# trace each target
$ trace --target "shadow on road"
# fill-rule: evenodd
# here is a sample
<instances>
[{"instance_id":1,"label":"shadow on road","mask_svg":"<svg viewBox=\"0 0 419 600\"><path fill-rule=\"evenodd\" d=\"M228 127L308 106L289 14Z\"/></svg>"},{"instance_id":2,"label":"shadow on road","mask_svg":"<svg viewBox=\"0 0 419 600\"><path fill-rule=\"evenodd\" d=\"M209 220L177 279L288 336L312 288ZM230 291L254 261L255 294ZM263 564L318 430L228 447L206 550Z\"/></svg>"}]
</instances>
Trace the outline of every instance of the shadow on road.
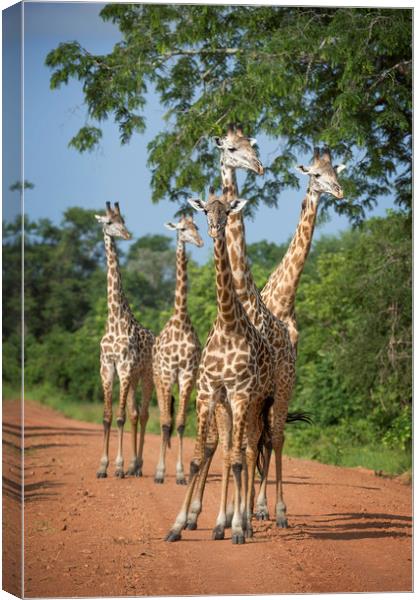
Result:
<instances>
[{"instance_id":1,"label":"shadow on road","mask_svg":"<svg viewBox=\"0 0 419 600\"><path fill-rule=\"evenodd\" d=\"M61 487L64 484L57 482L45 480L24 485L24 501L26 502L36 500L49 499L60 494L48 491L51 488ZM4 476L2 477L3 488L3 493L14 500L21 502L22 498L22 486L17 482Z\"/></svg>"},{"instance_id":2,"label":"shadow on road","mask_svg":"<svg viewBox=\"0 0 419 600\"><path fill-rule=\"evenodd\" d=\"M301 537L314 539L347 540L387 538L412 538L411 530L412 518L405 515L397 515L382 513L336 513L323 515L319 518L308 515L294 515L290 520L304 518L310 519L310 523L296 524L295 528L284 536L290 538Z\"/></svg>"}]
</instances>

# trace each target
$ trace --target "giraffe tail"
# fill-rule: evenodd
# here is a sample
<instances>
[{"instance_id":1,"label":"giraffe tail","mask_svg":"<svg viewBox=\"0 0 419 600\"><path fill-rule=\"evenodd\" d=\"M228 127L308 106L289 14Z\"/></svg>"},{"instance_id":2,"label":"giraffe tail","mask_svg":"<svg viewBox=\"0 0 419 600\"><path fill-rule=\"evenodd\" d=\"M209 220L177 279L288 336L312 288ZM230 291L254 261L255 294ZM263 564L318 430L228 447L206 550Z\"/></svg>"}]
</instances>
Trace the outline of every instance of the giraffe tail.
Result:
<instances>
[{"instance_id":1,"label":"giraffe tail","mask_svg":"<svg viewBox=\"0 0 419 600\"><path fill-rule=\"evenodd\" d=\"M286 423L303 422L310 424L313 424L313 421L310 415L310 413L306 413L301 411L296 411L298 412L289 412L287 416Z\"/></svg>"},{"instance_id":2,"label":"giraffe tail","mask_svg":"<svg viewBox=\"0 0 419 600\"><path fill-rule=\"evenodd\" d=\"M265 449L270 449L271 445L271 429L269 421L269 411L274 401L273 396L267 396L264 401L261 412L262 424L262 431L259 439L257 448L258 450L256 464L257 469L260 476L263 477L265 469L267 457L265 453Z\"/></svg>"},{"instance_id":3,"label":"giraffe tail","mask_svg":"<svg viewBox=\"0 0 419 600\"><path fill-rule=\"evenodd\" d=\"M170 450L171 446L171 438L173 430L174 406L175 408L175 398L172 394L171 399L170 412L171 420L168 437L168 447Z\"/></svg>"}]
</instances>

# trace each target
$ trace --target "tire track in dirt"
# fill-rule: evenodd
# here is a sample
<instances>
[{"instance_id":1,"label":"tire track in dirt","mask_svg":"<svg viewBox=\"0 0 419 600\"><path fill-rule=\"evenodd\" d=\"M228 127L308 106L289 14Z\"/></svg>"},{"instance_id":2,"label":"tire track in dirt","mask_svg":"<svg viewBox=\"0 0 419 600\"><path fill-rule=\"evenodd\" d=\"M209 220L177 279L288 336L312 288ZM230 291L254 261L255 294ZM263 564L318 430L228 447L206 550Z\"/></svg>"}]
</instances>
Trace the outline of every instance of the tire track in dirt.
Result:
<instances>
[{"instance_id":1,"label":"tire track in dirt","mask_svg":"<svg viewBox=\"0 0 419 600\"><path fill-rule=\"evenodd\" d=\"M233 594L407 591L412 590L411 487L398 480L378 477L366 469L346 469L287 457L284 462L285 490L290 526L287 530L277 530L273 521L255 522L255 538L242 546L232 546L230 539L214 542L210 539L219 504L220 462L216 455L207 488L198 530L184 532L182 541L170 545L163 540L180 507L185 488L175 484L175 449L169 453L167 482L162 485L154 484L153 478L159 445L159 436L148 435L146 439L144 478L119 480L111 475L106 480L97 480L95 474L100 458L102 430L99 426L68 419L45 407L25 402L25 481L25 592L27 597ZM4 402L4 448L18 447L19 433L12 415L12 402ZM5 497L5 513L15 502L12 485ZM186 465L190 459L194 441L185 440ZM3 471L4 478L12 481L13 477L6 460ZM270 510L273 516L273 484L268 489ZM114 433L111 439L111 457L116 451L116 437ZM128 438L124 447L127 461Z\"/></svg>"}]
</instances>

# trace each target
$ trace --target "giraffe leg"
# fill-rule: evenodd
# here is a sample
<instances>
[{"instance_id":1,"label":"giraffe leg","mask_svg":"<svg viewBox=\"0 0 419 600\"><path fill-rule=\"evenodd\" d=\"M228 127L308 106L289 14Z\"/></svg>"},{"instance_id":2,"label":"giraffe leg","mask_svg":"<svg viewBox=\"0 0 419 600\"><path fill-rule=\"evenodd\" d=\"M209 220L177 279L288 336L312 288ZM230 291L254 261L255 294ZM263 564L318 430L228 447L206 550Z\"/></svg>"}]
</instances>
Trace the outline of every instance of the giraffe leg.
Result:
<instances>
[{"instance_id":1,"label":"giraffe leg","mask_svg":"<svg viewBox=\"0 0 419 600\"><path fill-rule=\"evenodd\" d=\"M248 474L246 504L245 515L246 523L245 534L248 539L253 537L252 521L254 498L254 482L256 465L257 449L256 445L248 446L246 452L246 459Z\"/></svg>"},{"instance_id":2,"label":"giraffe leg","mask_svg":"<svg viewBox=\"0 0 419 600\"><path fill-rule=\"evenodd\" d=\"M206 460L201 470L199 478L196 487L196 492L191 503L188 515L186 529L193 530L197 529L197 524L198 518L202 510L203 497L207 478L212 459L218 444L218 432L216 423L214 418L212 418L210 423L209 430L205 447L205 456Z\"/></svg>"},{"instance_id":3,"label":"giraffe leg","mask_svg":"<svg viewBox=\"0 0 419 600\"><path fill-rule=\"evenodd\" d=\"M246 422L246 415L249 399L246 397L235 397L231 403L233 412L233 428L231 458L231 467L233 472L234 486L235 491L234 496L234 510L232 522L232 544L243 544L245 540L243 528L243 520L241 508L241 501L242 487L241 482L243 466L242 461L242 444Z\"/></svg>"},{"instance_id":4,"label":"giraffe leg","mask_svg":"<svg viewBox=\"0 0 419 600\"><path fill-rule=\"evenodd\" d=\"M138 449L138 471L135 475L139 477L142 476L143 459L143 453L146 428L149 416L149 406L151 399L154 385L152 375L150 372L144 375L141 381L141 388L142 392L141 397L141 404L139 417L140 423L140 429Z\"/></svg>"},{"instance_id":5,"label":"giraffe leg","mask_svg":"<svg viewBox=\"0 0 419 600\"><path fill-rule=\"evenodd\" d=\"M204 462L204 453L205 443L210 415L209 402L209 398L208 394L202 395L197 398L198 423L194 454L190 466L190 474L185 496L181 509L176 518L175 522L166 536L165 540L171 542L181 540L181 532L185 527L192 498L200 470Z\"/></svg>"},{"instance_id":6,"label":"giraffe leg","mask_svg":"<svg viewBox=\"0 0 419 600\"><path fill-rule=\"evenodd\" d=\"M269 520L269 515L267 497L267 486L270 462L272 451L272 440L269 441L262 450L263 454L263 471L261 476L261 480L259 492L256 504L256 509L255 516L257 520ZM275 427L275 422L274 407L272 406L269 411L268 420L271 433ZM282 389L279 385L277 389ZM276 401L278 402L278 397Z\"/></svg>"},{"instance_id":7,"label":"giraffe leg","mask_svg":"<svg viewBox=\"0 0 419 600\"><path fill-rule=\"evenodd\" d=\"M176 421L176 426L178 437L178 456L176 466L176 483L182 485L186 485L186 481L184 473L183 458L183 438L185 426L187 409L194 382L196 377L187 377L180 375L179 378L179 406Z\"/></svg>"},{"instance_id":8,"label":"giraffe leg","mask_svg":"<svg viewBox=\"0 0 419 600\"><path fill-rule=\"evenodd\" d=\"M231 415L225 410L222 411L219 409L216 414L217 418L217 426L219 433L221 446L223 454L223 461L222 482L220 504L219 512L217 518L215 528L213 529L212 538L215 540L219 540L224 539L227 520L227 512L226 508L227 504L228 488L230 473L230 456L231 434Z\"/></svg>"},{"instance_id":9,"label":"giraffe leg","mask_svg":"<svg viewBox=\"0 0 419 600\"><path fill-rule=\"evenodd\" d=\"M273 446L275 454L276 472L276 525L280 528L288 528L288 522L286 516L286 506L283 497L282 474L282 452L284 441L284 434L282 430L273 442Z\"/></svg>"},{"instance_id":10,"label":"giraffe leg","mask_svg":"<svg viewBox=\"0 0 419 600\"><path fill-rule=\"evenodd\" d=\"M109 445L110 431L112 420L112 388L115 369L113 364L101 366L101 376L104 395L104 413L103 417L104 437L102 456L100 461L100 465L97 474L98 478L107 478L107 470L109 463Z\"/></svg>"},{"instance_id":11,"label":"giraffe leg","mask_svg":"<svg viewBox=\"0 0 419 600\"><path fill-rule=\"evenodd\" d=\"M138 476L139 466L137 452L137 437L138 415L138 409L135 395L137 384L137 382L130 384L128 392L127 401L129 416L131 424L131 434L132 456L130 464L125 474L127 476Z\"/></svg>"},{"instance_id":12,"label":"giraffe leg","mask_svg":"<svg viewBox=\"0 0 419 600\"><path fill-rule=\"evenodd\" d=\"M243 528L245 531L247 520L246 510L247 508L247 501L248 479L248 467L247 460L246 449L242 449L242 466L243 464L242 473L242 486L241 507L241 511L243 519Z\"/></svg>"},{"instance_id":13,"label":"giraffe leg","mask_svg":"<svg viewBox=\"0 0 419 600\"><path fill-rule=\"evenodd\" d=\"M231 501L230 501L227 506L226 519L226 528L231 528L234 511L234 503Z\"/></svg>"},{"instance_id":14,"label":"giraffe leg","mask_svg":"<svg viewBox=\"0 0 419 600\"><path fill-rule=\"evenodd\" d=\"M294 382L294 377L295 373L291 373L291 376L284 380L283 385L278 385L272 410L272 424L271 428L272 438L272 446L275 453L276 481L276 525L280 528L288 528L288 523L286 516L286 507L283 496L282 467L282 454L284 442L284 432L288 409L289 400L291 396Z\"/></svg>"},{"instance_id":15,"label":"giraffe leg","mask_svg":"<svg viewBox=\"0 0 419 600\"><path fill-rule=\"evenodd\" d=\"M165 459L167 447L170 446L170 439L172 428L172 401L171 388L170 384L160 381L158 387L156 385L160 414L161 436L160 453L158 463L156 468L154 482L160 484L164 483L165 473L166 469L165 464Z\"/></svg>"},{"instance_id":16,"label":"giraffe leg","mask_svg":"<svg viewBox=\"0 0 419 600\"><path fill-rule=\"evenodd\" d=\"M258 497L256 503L256 507L255 516L257 520L269 520L269 514L267 500L267 493L266 493L268 477L271 454L272 450L271 447L265 448L264 451L264 469L262 475Z\"/></svg>"},{"instance_id":17,"label":"giraffe leg","mask_svg":"<svg viewBox=\"0 0 419 600\"><path fill-rule=\"evenodd\" d=\"M115 463L116 467L115 476L119 478L124 478L123 442L123 435L126 416L126 402L130 385L130 378L125 376L122 380L120 376L120 397L117 417L118 437L118 446L117 455Z\"/></svg>"},{"instance_id":18,"label":"giraffe leg","mask_svg":"<svg viewBox=\"0 0 419 600\"><path fill-rule=\"evenodd\" d=\"M269 425L264 422L263 415L259 408L252 416L248 415L247 424L247 435L246 460L248 475L246 500L245 519L245 531L247 539L253 537L253 532L252 521L254 504L255 490L255 475L259 446L260 443L264 444L266 440L266 436L268 432ZM266 471L263 466L263 473Z\"/></svg>"}]
</instances>

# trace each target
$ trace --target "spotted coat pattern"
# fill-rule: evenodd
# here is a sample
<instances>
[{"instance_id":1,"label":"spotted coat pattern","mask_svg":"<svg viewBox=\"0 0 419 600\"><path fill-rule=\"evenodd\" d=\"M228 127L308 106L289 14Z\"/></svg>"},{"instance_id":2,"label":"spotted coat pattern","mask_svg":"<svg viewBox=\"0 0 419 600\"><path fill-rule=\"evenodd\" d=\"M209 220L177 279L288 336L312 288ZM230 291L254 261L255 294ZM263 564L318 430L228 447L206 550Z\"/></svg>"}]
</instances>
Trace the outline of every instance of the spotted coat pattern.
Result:
<instances>
[{"instance_id":1,"label":"spotted coat pattern","mask_svg":"<svg viewBox=\"0 0 419 600\"><path fill-rule=\"evenodd\" d=\"M217 297L217 317L203 351L197 382L197 436L189 483L183 507L166 539L173 541L180 538L181 531L186 524L192 496L201 470L210 457L206 455L205 450L210 420L215 411L218 430L223 451L223 479L220 509L213 535L217 540L223 537L226 524L226 505L228 480L231 467L234 477L234 511L232 521L232 543L243 543L245 535L251 536L252 494L258 443L262 429L261 413L265 400L271 393L275 366L271 348L264 337L252 323L235 291L225 237L225 229L228 213L240 209L240 201L234 200L230 203L211 194L205 206L197 209L205 210L209 224L209 234L214 240L214 251ZM242 492L241 478L244 446L248 471L248 483Z\"/></svg>"},{"instance_id":2,"label":"spotted coat pattern","mask_svg":"<svg viewBox=\"0 0 419 600\"><path fill-rule=\"evenodd\" d=\"M237 295L253 325L262 335L269 345L275 366L271 394L275 399L269 414L269 421L272 434L271 444L275 452L276 486L276 524L281 527L287 526L287 521L285 516L286 508L283 498L282 477L282 450L284 442L284 432L289 403L295 382L295 367L296 355L286 325L272 314L265 305L255 284L247 259L244 224L241 212L229 215L226 230L226 240L234 285ZM218 143L222 151L220 160L222 184L225 191L224 199L229 202L238 196L235 169L241 167L263 174L263 168L253 147L253 141L243 136L242 130L230 127L225 138ZM271 451L267 448L266 453L265 471L256 504L256 517L263 519L268 518L267 499L266 494L267 476ZM205 482L201 480L188 517L188 527L195 528L198 515L202 507L202 498ZM211 435L211 439L217 438L214 430ZM223 431L222 436L229 435Z\"/></svg>"},{"instance_id":3,"label":"spotted coat pattern","mask_svg":"<svg viewBox=\"0 0 419 600\"><path fill-rule=\"evenodd\" d=\"M310 248L314 230L319 202L322 193L330 193L339 199L343 198L343 192L338 180L337 175L345 166L332 167L330 151L326 148L321 155L319 149L315 148L313 163L310 167L299 166L299 170L310 176L307 192L304 198L297 228L287 251L279 265L271 275L261 292L261 298L269 310L279 319L287 325L293 345L297 349L298 337L298 331L295 313L295 298L299 282Z\"/></svg>"},{"instance_id":4,"label":"spotted coat pattern","mask_svg":"<svg viewBox=\"0 0 419 600\"><path fill-rule=\"evenodd\" d=\"M104 224L104 236L107 264L107 294L108 314L105 333L100 344L100 372L104 394L104 448L97 477L106 477L109 460L109 436L112 419L112 391L115 374L119 378L120 390L117 414L118 438L118 451L116 461L116 476L122 477L126 474L137 476L141 475L143 449L146 423L148 419L148 408L153 388L152 367L152 350L155 339L153 333L139 324L133 314L123 290L116 246L114 236L109 233L114 227L119 226L119 237L127 237L122 218L119 213L119 207L116 203L114 212L108 205L107 214L109 222ZM132 457L127 473L124 472L124 464L122 451L123 431L126 418L126 405L131 422ZM141 380L142 398L140 415L135 398L136 387ZM137 429L138 419L140 419L140 438L137 449Z\"/></svg>"},{"instance_id":5,"label":"spotted coat pattern","mask_svg":"<svg viewBox=\"0 0 419 600\"><path fill-rule=\"evenodd\" d=\"M173 425L172 387L177 384L179 388L179 405L176 417L176 428L178 435L178 445L179 449L176 470L176 483L181 484L186 484L183 463L183 437L189 400L196 379L201 353L201 346L188 312L187 303L187 258L183 231L189 231L189 241L200 247L203 243L199 235L196 225L190 217L183 217L178 225L178 238L176 254L176 285L174 313L162 330L156 340L153 353L153 372L160 413L161 437L162 435L160 454L155 476L155 483L163 483L165 474L165 459L166 449L170 442L170 437Z\"/></svg>"}]
</instances>

